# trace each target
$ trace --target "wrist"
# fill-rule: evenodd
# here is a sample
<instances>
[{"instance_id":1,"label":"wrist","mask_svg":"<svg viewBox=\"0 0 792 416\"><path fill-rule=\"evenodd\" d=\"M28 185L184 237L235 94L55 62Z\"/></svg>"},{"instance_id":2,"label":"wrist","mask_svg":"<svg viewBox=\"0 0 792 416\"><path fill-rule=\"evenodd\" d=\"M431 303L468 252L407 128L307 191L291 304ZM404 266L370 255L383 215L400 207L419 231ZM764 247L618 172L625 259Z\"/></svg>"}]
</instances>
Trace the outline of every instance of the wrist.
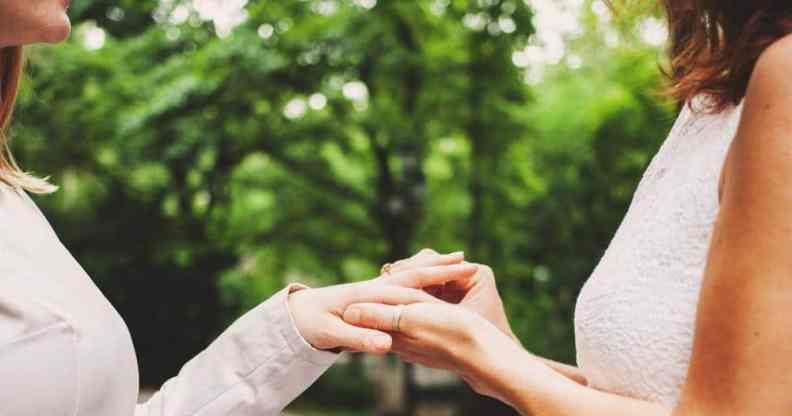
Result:
<instances>
[{"instance_id":1,"label":"wrist","mask_svg":"<svg viewBox=\"0 0 792 416\"><path fill-rule=\"evenodd\" d=\"M312 291L310 287L299 284L294 284L289 287L289 293L287 301L288 308L294 325L303 340L316 350L329 353L338 354L342 353L343 349L339 347L324 346L317 339L315 328L311 327L312 323L315 325L316 317L315 312L309 312L315 315L304 320L307 305L312 305L311 295Z\"/></svg>"},{"instance_id":2,"label":"wrist","mask_svg":"<svg viewBox=\"0 0 792 416\"><path fill-rule=\"evenodd\" d=\"M519 347L514 338L488 322L470 326L473 349L465 353L466 360L463 376L479 394L490 396L513 406L513 400L509 393L509 388L514 386L515 382L521 378L513 371L524 359L521 355L527 351Z\"/></svg>"},{"instance_id":3,"label":"wrist","mask_svg":"<svg viewBox=\"0 0 792 416\"><path fill-rule=\"evenodd\" d=\"M316 348L312 335L309 330L305 326L305 321L303 317L305 306L311 303L306 298L310 296L308 288L300 285L297 285L288 287L288 292L287 305L295 327L304 340L313 347Z\"/></svg>"},{"instance_id":4,"label":"wrist","mask_svg":"<svg viewBox=\"0 0 792 416\"><path fill-rule=\"evenodd\" d=\"M537 409L545 408L544 401L557 396L559 389L563 388L563 383L559 383L558 376L554 371L535 356L526 350L513 338L498 331L498 336L489 335L481 338L489 338L483 352L478 357L476 371L474 377L479 385L487 386L489 395L509 405L521 413L527 415L536 414Z\"/></svg>"},{"instance_id":5,"label":"wrist","mask_svg":"<svg viewBox=\"0 0 792 416\"><path fill-rule=\"evenodd\" d=\"M504 402L508 403L522 415L553 414L560 414L560 406L578 395L581 386L560 374L537 357L527 351L523 350L523 354L518 358L519 362L515 364L504 366L505 375L501 380L505 382L499 386L504 397Z\"/></svg>"},{"instance_id":6,"label":"wrist","mask_svg":"<svg viewBox=\"0 0 792 416\"><path fill-rule=\"evenodd\" d=\"M466 327L469 333L469 339L467 351L462 354L464 360L463 367L467 375L477 379L485 377L488 372L488 359L481 359L492 354L491 350L497 346L504 334L488 321L481 319L476 319Z\"/></svg>"}]
</instances>

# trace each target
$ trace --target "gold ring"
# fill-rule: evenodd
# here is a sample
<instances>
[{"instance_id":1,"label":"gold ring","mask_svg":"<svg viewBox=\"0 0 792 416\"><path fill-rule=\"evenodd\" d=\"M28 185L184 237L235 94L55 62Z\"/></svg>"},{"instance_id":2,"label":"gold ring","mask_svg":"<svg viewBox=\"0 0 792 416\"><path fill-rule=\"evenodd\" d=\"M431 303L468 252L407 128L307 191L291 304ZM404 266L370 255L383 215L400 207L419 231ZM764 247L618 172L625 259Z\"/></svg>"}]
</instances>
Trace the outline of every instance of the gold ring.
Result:
<instances>
[{"instance_id":1,"label":"gold ring","mask_svg":"<svg viewBox=\"0 0 792 416\"><path fill-rule=\"evenodd\" d=\"M402 315L404 309L404 305L397 305L395 310L394 312L392 326L396 332L401 332L400 324Z\"/></svg>"},{"instance_id":2,"label":"gold ring","mask_svg":"<svg viewBox=\"0 0 792 416\"><path fill-rule=\"evenodd\" d=\"M380 274L382 275L386 275L391 273L393 265L390 263L386 263L381 267Z\"/></svg>"}]
</instances>

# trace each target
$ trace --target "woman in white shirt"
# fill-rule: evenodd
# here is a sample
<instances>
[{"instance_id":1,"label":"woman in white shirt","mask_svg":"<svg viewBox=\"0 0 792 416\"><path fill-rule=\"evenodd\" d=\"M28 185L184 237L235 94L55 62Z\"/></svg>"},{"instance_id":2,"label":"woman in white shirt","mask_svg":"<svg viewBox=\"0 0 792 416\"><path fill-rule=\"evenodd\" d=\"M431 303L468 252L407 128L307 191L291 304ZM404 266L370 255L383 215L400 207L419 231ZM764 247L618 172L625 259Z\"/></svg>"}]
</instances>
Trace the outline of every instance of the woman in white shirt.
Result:
<instances>
[{"instance_id":1,"label":"woman in white shirt","mask_svg":"<svg viewBox=\"0 0 792 416\"><path fill-rule=\"evenodd\" d=\"M389 350L392 341L388 333L348 325L339 317L347 305L357 302L380 302L394 304L438 301L419 289L476 274L477 266L463 263L462 253L442 255L427 250L400 264L409 266L373 281L311 290L293 284L240 318L207 348L190 361L147 402L138 406L138 366L127 326L60 241L26 192L45 193L55 190L48 182L23 173L12 159L2 132L9 122L21 72L22 45L39 42L60 42L71 30L66 12L69 0L0 0L0 416L214 416L229 415L272 416L279 412L336 361L337 354L325 350L344 349L377 353Z\"/></svg>"}]
</instances>

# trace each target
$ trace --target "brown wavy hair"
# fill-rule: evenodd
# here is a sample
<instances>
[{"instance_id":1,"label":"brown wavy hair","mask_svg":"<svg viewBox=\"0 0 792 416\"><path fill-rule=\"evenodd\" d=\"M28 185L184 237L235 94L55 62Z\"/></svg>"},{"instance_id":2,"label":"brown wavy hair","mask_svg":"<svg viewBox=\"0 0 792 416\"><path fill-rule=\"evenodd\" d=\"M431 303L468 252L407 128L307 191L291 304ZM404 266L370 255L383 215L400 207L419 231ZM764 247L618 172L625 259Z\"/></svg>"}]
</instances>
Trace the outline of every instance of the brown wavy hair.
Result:
<instances>
[{"instance_id":1,"label":"brown wavy hair","mask_svg":"<svg viewBox=\"0 0 792 416\"><path fill-rule=\"evenodd\" d=\"M51 193L57 189L46 180L35 177L21 170L10 152L7 133L14 107L24 67L24 54L21 46L0 48L0 181L16 189L22 189L34 193Z\"/></svg>"},{"instance_id":2,"label":"brown wavy hair","mask_svg":"<svg viewBox=\"0 0 792 416\"><path fill-rule=\"evenodd\" d=\"M681 103L690 103L695 96L704 95L709 97L708 104L704 110L708 112L719 112L730 106L739 104L745 96L752 73L761 54L772 44L792 32L792 0L662 0L668 19L670 38L670 67L667 73L672 83L668 93Z\"/></svg>"}]
</instances>

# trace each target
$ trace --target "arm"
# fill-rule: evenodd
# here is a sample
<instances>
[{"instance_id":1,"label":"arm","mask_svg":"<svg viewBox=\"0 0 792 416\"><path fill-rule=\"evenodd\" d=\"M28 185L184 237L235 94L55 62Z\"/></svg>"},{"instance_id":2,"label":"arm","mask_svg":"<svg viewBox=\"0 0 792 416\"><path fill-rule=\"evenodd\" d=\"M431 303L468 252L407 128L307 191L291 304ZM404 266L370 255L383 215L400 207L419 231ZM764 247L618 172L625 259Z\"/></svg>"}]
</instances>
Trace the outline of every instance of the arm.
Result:
<instances>
[{"instance_id":1,"label":"arm","mask_svg":"<svg viewBox=\"0 0 792 416\"><path fill-rule=\"evenodd\" d=\"M602 392L584 386L547 365L544 360L532 355L491 323L475 313L455 305L443 304L415 304L404 307L399 315L397 307L378 304L361 304L348 307L343 318L353 325L398 332L393 336L393 349L404 361L454 372L464 379L477 392L500 400L512 406L524 415L559 416L576 415L599 416L670 416L670 410L653 404Z\"/></svg>"},{"instance_id":2,"label":"arm","mask_svg":"<svg viewBox=\"0 0 792 416\"><path fill-rule=\"evenodd\" d=\"M792 36L769 48L756 67L746 99L743 118L726 167L721 210L716 224L699 302L693 351L688 375L678 407L674 409L599 391L574 383L516 345L508 337L478 316L449 305L411 305L403 309L399 336L394 337L394 347L405 359L430 366L451 369L470 382L477 391L505 401L525 415L647 416L784 415L792 413L792 348L789 339L789 329L792 325L792 255L792 77ZM398 310L383 305L357 305L349 308L344 319L366 326L394 320Z\"/></svg>"},{"instance_id":3,"label":"arm","mask_svg":"<svg viewBox=\"0 0 792 416\"><path fill-rule=\"evenodd\" d=\"M186 364L177 376L167 381L149 401L136 408L135 416L196 415L276 415L311 384L335 362L338 355L314 349L298 332L288 308L288 294L293 289L287 288L246 314L232 325L205 350Z\"/></svg>"},{"instance_id":4,"label":"arm","mask_svg":"<svg viewBox=\"0 0 792 416\"><path fill-rule=\"evenodd\" d=\"M541 362L559 374L583 386L588 386L588 379L579 368L566 364L558 362L545 358L536 356Z\"/></svg>"},{"instance_id":5,"label":"arm","mask_svg":"<svg viewBox=\"0 0 792 416\"><path fill-rule=\"evenodd\" d=\"M790 255L792 248L792 103L792 38L788 37L768 50L757 65L747 94L742 121L725 168L721 211L716 224L699 302L693 351L688 375L679 405L672 413L677 416L700 415L783 415L792 411L789 387L792 382L792 355L788 330L792 325L792 263ZM528 414L549 415L561 414L612 415L616 414L653 415L653 410L623 412L636 404L617 397L574 386L543 389L549 399L534 399L521 395L519 408ZM563 412L534 411L547 402L562 406ZM584 403L585 407L577 409L569 403Z\"/></svg>"},{"instance_id":6,"label":"arm","mask_svg":"<svg viewBox=\"0 0 792 416\"><path fill-rule=\"evenodd\" d=\"M792 209L792 60L792 36L775 43L760 59L750 84L741 124L726 166L721 211L711 245L711 251L700 299L691 366L677 415L702 414L735 415L749 414L766 415L791 414L792 404L789 387L792 382L792 353L789 330L792 324Z\"/></svg>"},{"instance_id":7,"label":"arm","mask_svg":"<svg viewBox=\"0 0 792 416\"><path fill-rule=\"evenodd\" d=\"M287 288L246 314L232 325L206 349L186 364L177 376L169 380L147 403L137 406L135 416L212 416L239 415L274 416L300 394L336 361L337 354L321 351L340 348L375 353L384 353L391 347L391 336L375 329L358 328L344 323L340 316L348 304L364 301L392 304L438 301L419 289L424 284L436 284L459 278L466 278L476 271L473 266L458 264L463 258L456 256L436 256L424 261L424 267L394 274L386 282L382 279L319 289Z\"/></svg>"},{"instance_id":8,"label":"arm","mask_svg":"<svg viewBox=\"0 0 792 416\"><path fill-rule=\"evenodd\" d=\"M478 356L484 358L468 364L474 381L473 388L480 393L494 397L509 404L524 415L559 416L563 415L608 416L670 416L671 410L658 405L596 390L576 381L574 372L569 377L546 363L544 359L538 358L521 348L515 348L505 339L500 339L498 334L478 323L474 342L482 351Z\"/></svg>"}]
</instances>

